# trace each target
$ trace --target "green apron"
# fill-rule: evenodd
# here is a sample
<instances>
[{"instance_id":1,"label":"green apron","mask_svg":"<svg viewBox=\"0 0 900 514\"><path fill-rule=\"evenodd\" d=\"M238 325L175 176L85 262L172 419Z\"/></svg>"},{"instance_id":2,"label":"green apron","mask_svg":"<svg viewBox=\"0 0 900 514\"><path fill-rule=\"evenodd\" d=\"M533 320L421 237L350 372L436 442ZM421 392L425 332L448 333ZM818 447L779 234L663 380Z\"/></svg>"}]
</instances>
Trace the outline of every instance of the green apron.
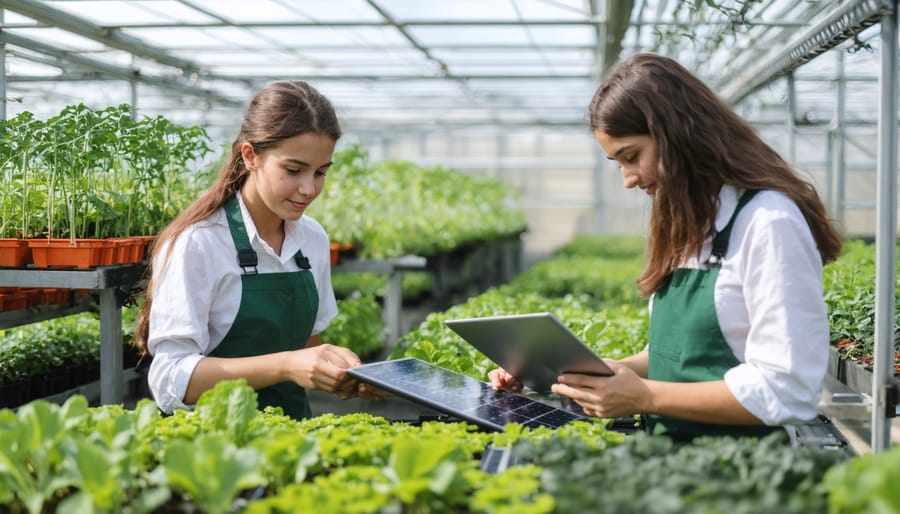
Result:
<instances>
[{"instance_id":1,"label":"green apron","mask_svg":"<svg viewBox=\"0 0 900 514\"><path fill-rule=\"evenodd\" d=\"M668 284L655 294L650 318L648 379L678 383L722 380L728 369L736 366L738 362L721 331L714 304L714 288L722 260L726 254L733 223L738 213L758 191L748 191L740 198L734 213L725 228L714 236L712 254L707 263L708 269L679 268L674 271ZM783 428L760 425L717 425L649 414L643 416L648 432L656 434L665 434L676 440L687 440L703 435L763 436Z\"/></svg>"},{"instance_id":2,"label":"green apron","mask_svg":"<svg viewBox=\"0 0 900 514\"><path fill-rule=\"evenodd\" d=\"M225 209L232 237L243 272L241 279L242 296L238 312L230 329L221 343L210 355L218 357L246 357L300 349L306 346L315 322L318 308L318 294L308 261L299 250L294 257L301 271L257 274L257 256L250 244L237 199L233 197L225 202ZM308 400L304 389L293 382L282 382L257 391L260 410L266 406L281 406L284 413L296 419L308 418L311 414Z\"/></svg>"}]
</instances>

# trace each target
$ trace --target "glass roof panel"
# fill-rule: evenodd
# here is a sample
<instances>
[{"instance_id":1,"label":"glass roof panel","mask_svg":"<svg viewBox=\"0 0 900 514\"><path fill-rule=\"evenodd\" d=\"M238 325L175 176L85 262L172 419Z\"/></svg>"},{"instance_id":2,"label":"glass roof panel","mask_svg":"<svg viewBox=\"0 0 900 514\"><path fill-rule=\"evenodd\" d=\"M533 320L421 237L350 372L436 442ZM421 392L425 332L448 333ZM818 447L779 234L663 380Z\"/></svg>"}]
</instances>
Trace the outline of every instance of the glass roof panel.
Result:
<instances>
[{"instance_id":1,"label":"glass roof panel","mask_svg":"<svg viewBox=\"0 0 900 514\"><path fill-rule=\"evenodd\" d=\"M413 2L406 0L381 0L377 2L398 21L423 20L467 21L480 22L484 21L515 20L521 18L574 19L583 17L582 2L578 0L557 1L525 0L486 1L482 0L457 0L450 2L443 0L420 0Z\"/></svg>"},{"instance_id":2,"label":"glass roof panel","mask_svg":"<svg viewBox=\"0 0 900 514\"><path fill-rule=\"evenodd\" d=\"M52 45L68 51L100 51L105 49L104 45L81 36L60 29L48 27L40 28L27 28L5 29L16 35L25 37L43 43Z\"/></svg>"},{"instance_id":3,"label":"glass roof panel","mask_svg":"<svg viewBox=\"0 0 900 514\"><path fill-rule=\"evenodd\" d=\"M228 48L244 46L257 46L263 42L250 31L234 27L218 27L214 29L200 29L189 27L166 27L159 28L130 29L129 34L142 40L148 44L163 48L168 48L175 46L186 48Z\"/></svg>"},{"instance_id":4,"label":"glass roof panel","mask_svg":"<svg viewBox=\"0 0 900 514\"><path fill-rule=\"evenodd\" d=\"M148 23L165 23L178 22L182 23L209 22L215 19L187 6L182 2L171 0L136 0L132 1L110 0L84 0L68 2L54 2L54 7L90 21L96 25L112 26L137 22Z\"/></svg>"},{"instance_id":5,"label":"glass roof panel","mask_svg":"<svg viewBox=\"0 0 900 514\"><path fill-rule=\"evenodd\" d=\"M293 0L254 0L250 9L247 0L194 0L192 3L207 11L214 12L236 24L244 24L262 21L338 21L371 22L381 21L381 16L364 0L340 0L339 5L333 0L304 0L300 2Z\"/></svg>"},{"instance_id":6,"label":"glass roof panel","mask_svg":"<svg viewBox=\"0 0 900 514\"><path fill-rule=\"evenodd\" d=\"M140 71L139 103L148 109L209 104L208 120L234 118L258 86L282 78L304 78L333 96L346 111L366 112L366 123L376 123L379 112L412 125L418 123L418 103L457 113L454 121L474 120L489 126L491 119L559 123L583 129L585 108L596 87L600 66L615 57L605 56L604 21L612 1L596 2L600 12L592 14L585 0L303 0L77 0L32 0L35 19L6 8L1 36L7 38L8 90L26 99L9 110L36 108L27 101L60 106L81 89L85 98L128 100L130 85L124 80L134 67ZM678 59L716 89L786 45L828 13L853 0L773 0L700 2L692 0L637 0L623 38L623 56L638 51L658 51ZM796 70L799 105L813 117L833 117L838 68L834 50ZM848 84L847 117L875 119L877 55L865 50L853 55L844 52L844 73L857 79ZM745 109L773 123L783 114L786 89L783 79L775 80L747 98ZM33 81L42 76L63 76L65 88ZM863 43L877 41L877 26L859 35ZM55 47L50 51L15 39L24 37ZM67 16L66 30L53 26ZM94 88L112 91L108 96Z\"/></svg>"}]
</instances>

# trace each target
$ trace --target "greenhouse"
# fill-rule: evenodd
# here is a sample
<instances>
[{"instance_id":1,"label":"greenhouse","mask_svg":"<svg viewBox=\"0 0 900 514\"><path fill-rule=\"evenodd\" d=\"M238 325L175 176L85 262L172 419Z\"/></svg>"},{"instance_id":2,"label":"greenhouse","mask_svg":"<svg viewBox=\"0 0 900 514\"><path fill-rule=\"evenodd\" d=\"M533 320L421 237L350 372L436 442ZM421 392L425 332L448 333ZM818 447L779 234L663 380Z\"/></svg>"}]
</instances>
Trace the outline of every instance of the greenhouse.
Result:
<instances>
[{"instance_id":1,"label":"greenhouse","mask_svg":"<svg viewBox=\"0 0 900 514\"><path fill-rule=\"evenodd\" d=\"M0 512L21 513L714 513L900 513L900 451L897 277L898 3L887 0L0 0Z\"/></svg>"}]
</instances>

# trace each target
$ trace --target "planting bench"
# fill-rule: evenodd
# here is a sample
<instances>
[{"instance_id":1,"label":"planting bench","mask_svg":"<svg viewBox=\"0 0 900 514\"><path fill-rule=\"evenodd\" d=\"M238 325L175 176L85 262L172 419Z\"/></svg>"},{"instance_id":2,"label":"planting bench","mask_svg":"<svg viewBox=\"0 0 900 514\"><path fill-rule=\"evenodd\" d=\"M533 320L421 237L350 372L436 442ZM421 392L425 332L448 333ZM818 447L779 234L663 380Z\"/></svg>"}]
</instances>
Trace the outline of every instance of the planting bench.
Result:
<instances>
[{"instance_id":1,"label":"planting bench","mask_svg":"<svg viewBox=\"0 0 900 514\"><path fill-rule=\"evenodd\" d=\"M141 281L144 268L144 264L130 264L126 265L104 266L88 270L50 269L0 269L0 287L21 287L83 289L99 292L100 334L100 400L101 404L122 403L124 396L122 326L122 303L125 290L129 290ZM0 313L0 328L6 328L94 309L92 302L83 299L70 305L41 307Z\"/></svg>"}]
</instances>

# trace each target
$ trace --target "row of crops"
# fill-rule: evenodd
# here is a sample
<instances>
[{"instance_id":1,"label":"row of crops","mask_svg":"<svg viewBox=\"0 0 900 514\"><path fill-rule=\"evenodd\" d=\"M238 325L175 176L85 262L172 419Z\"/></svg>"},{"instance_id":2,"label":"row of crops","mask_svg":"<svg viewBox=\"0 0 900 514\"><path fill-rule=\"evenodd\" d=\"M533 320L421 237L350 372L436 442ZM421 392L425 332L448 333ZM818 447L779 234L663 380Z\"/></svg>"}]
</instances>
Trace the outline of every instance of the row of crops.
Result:
<instances>
[{"instance_id":1,"label":"row of crops","mask_svg":"<svg viewBox=\"0 0 900 514\"><path fill-rule=\"evenodd\" d=\"M68 106L55 116L45 120L37 119L28 111L8 120L0 120L0 232L0 238L64 237L71 238L103 238L157 234L210 180L208 173L195 173L196 163L211 151L205 131L198 127L181 127L163 117L132 119L131 106L123 105L96 110L81 104Z\"/></svg>"},{"instance_id":2,"label":"row of crops","mask_svg":"<svg viewBox=\"0 0 900 514\"><path fill-rule=\"evenodd\" d=\"M222 383L202 397L195 411L160 417L154 405L145 399L132 410L118 406L88 407L83 398L74 397L62 406L35 401L15 411L0 411L0 499L11 512L223 512L272 513L303 512L647 512L672 513L733 512L737 513L894 512L900 508L893 486L900 477L900 449L845 460L842 453L808 447L792 449L776 435L760 441L729 438L704 438L678 446L666 438L616 433L606 422L574 423L556 431L509 425L503 433L487 433L465 423L396 422L362 413L340 416L328 414L298 422L281 416L278 410L257 411L254 392L240 381ZM552 259L539 263L511 282L430 317L396 346L394 356L415 356L482 379L491 364L442 326L446 318L547 310L553 312L600 353L615 359L640 349L646 340L647 316L645 305L633 292L633 278L641 268L640 239L580 238ZM478 468L488 446L513 446L519 464L497 474ZM828 270L834 274L860 249L850 244L848 255Z\"/></svg>"},{"instance_id":3,"label":"row of crops","mask_svg":"<svg viewBox=\"0 0 900 514\"><path fill-rule=\"evenodd\" d=\"M96 111L81 104L69 106L50 119L41 120L26 111L0 125L0 238L66 237L79 238L101 238L156 234L210 184L222 160L197 173L198 163L212 151L204 129L179 126L162 117L133 120L131 109L127 104ZM392 161L372 162L358 145L336 153L325 192L311 207L308 213L322 223L334 241L355 246L361 257L387 258L413 254L429 256L468 243L486 241L525 231L525 216L517 194L499 181L466 175L439 167L424 168L408 162Z\"/></svg>"},{"instance_id":4,"label":"row of crops","mask_svg":"<svg viewBox=\"0 0 900 514\"><path fill-rule=\"evenodd\" d=\"M642 239L627 237L581 237L561 249L557 258L539 263L504 287L494 289L446 311L431 314L422 325L395 345L393 357L401 356L401 352L480 378L491 364L442 323L446 319L532 312L547 310L555 313L586 341L594 343L599 354L613 358L629 355L646 341L646 323L645 302L637 296L633 279L641 270ZM99 321L96 314L86 313L0 331L0 397L8 391L24 391L24 382L47 382L52 374L80 366L91 366L95 373L99 350ZM855 240L847 243L844 255L825 269L826 295L833 343L845 357L870 366L874 340L874 246ZM325 335L327 341L350 348L363 357L376 356L382 349L382 311L376 297L383 295L383 276L371 274L342 274L333 276L337 290L347 296L339 301L339 314ZM419 295L430 289L430 274L408 273L404 281L404 294ZM123 312L124 343L129 345L134 308L125 308ZM47 391L42 387L25 400L41 396ZM897 319L900 327L900 312L898 308Z\"/></svg>"}]
</instances>

